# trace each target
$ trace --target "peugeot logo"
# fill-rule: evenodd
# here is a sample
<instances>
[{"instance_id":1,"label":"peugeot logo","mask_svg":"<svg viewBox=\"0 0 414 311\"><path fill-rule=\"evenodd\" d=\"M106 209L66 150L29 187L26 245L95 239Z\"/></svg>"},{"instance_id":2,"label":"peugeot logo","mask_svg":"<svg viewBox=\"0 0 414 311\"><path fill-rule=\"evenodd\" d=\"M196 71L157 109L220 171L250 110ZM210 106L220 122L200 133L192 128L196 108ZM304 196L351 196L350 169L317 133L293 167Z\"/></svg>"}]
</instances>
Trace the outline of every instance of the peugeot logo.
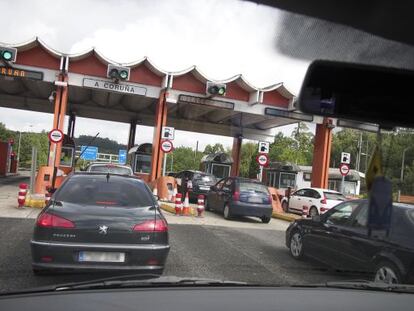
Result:
<instances>
[{"instance_id":1,"label":"peugeot logo","mask_svg":"<svg viewBox=\"0 0 414 311\"><path fill-rule=\"evenodd\" d=\"M100 226L99 225L98 231L99 229L99 234L101 234L106 235L107 233L108 227L104 225Z\"/></svg>"}]
</instances>

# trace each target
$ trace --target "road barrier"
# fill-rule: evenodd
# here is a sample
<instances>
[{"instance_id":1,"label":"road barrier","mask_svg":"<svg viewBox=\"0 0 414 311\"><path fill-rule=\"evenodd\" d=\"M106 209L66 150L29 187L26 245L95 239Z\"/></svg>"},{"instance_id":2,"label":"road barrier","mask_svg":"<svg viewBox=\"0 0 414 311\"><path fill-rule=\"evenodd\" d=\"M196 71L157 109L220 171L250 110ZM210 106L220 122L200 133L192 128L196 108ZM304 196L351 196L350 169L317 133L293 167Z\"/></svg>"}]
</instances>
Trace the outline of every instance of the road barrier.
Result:
<instances>
[{"instance_id":1,"label":"road barrier","mask_svg":"<svg viewBox=\"0 0 414 311\"><path fill-rule=\"evenodd\" d=\"M186 196L185 196L183 208L182 213L182 215L186 216L190 216L190 211L189 200L189 196L188 192L186 192Z\"/></svg>"},{"instance_id":2,"label":"road barrier","mask_svg":"<svg viewBox=\"0 0 414 311\"><path fill-rule=\"evenodd\" d=\"M183 194L179 193L175 196L175 213L177 216L182 214L182 207L183 209L182 202L182 195Z\"/></svg>"},{"instance_id":3,"label":"road barrier","mask_svg":"<svg viewBox=\"0 0 414 311\"><path fill-rule=\"evenodd\" d=\"M203 196L202 194L198 196L197 214L198 217L203 217L204 212L205 208L204 203L204 194Z\"/></svg>"},{"instance_id":4,"label":"road barrier","mask_svg":"<svg viewBox=\"0 0 414 311\"><path fill-rule=\"evenodd\" d=\"M25 204L27 192L28 192L28 184L24 183L21 183L19 186L18 199L18 208L23 208Z\"/></svg>"}]
</instances>

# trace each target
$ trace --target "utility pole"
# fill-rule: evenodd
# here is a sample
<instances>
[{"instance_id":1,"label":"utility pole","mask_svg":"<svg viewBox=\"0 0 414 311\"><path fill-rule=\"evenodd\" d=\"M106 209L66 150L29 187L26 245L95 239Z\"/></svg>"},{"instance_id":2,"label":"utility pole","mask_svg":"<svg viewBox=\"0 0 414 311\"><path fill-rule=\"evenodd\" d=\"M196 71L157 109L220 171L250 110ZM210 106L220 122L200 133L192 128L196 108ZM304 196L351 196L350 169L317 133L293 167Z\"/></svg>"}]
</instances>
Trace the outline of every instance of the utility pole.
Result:
<instances>
[{"instance_id":1,"label":"utility pole","mask_svg":"<svg viewBox=\"0 0 414 311\"><path fill-rule=\"evenodd\" d=\"M357 148L358 150L356 162L356 171L358 171L359 173L360 169L361 156L362 150L362 134L363 136L362 132L360 132L360 136L358 142L358 146Z\"/></svg>"}]
</instances>

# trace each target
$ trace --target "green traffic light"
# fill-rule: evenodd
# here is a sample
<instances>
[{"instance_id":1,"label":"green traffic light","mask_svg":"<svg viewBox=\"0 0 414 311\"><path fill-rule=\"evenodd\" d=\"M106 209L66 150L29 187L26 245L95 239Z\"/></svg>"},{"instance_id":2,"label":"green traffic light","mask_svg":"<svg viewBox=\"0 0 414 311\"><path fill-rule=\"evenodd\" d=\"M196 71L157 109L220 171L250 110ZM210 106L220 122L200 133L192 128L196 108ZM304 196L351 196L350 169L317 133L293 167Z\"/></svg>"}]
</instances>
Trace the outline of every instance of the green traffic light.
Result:
<instances>
[{"instance_id":1,"label":"green traffic light","mask_svg":"<svg viewBox=\"0 0 414 311\"><path fill-rule=\"evenodd\" d=\"M8 61L12 60L13 54L9 51L6 50L2 52L2 58L7 61Z\"/></svg>"},{"instance_id":2,"label":"green traffic light","mask_svg":"<svg viewBox=\"0 0 414 311\"><path fill-rule=\"evenodd\" d=\"M120 78L123 79L127 79L128 75L128 72L125 70L121 70L119 73Z\"/></svg>"},{"instance_id":3,"label":"green traffic light","mask_svg":"<svg viewBox=\"0 0 414 311\"><path fill-rule=\"evenodd\" d=\"M226 90L225 89L224 87L220 87L218 91L219 96L220 95L224 95Z\"/></svg>"}]
</instances>

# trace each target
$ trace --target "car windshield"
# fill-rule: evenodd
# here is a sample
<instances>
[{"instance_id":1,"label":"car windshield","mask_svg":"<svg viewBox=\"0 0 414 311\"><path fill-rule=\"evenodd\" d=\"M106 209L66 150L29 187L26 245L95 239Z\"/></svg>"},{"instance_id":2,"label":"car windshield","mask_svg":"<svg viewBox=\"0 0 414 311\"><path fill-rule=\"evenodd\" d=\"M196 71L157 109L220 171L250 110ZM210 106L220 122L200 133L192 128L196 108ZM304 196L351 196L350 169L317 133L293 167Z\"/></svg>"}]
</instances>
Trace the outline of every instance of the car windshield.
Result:
<instances>
[{"instance_id":1,"label":"car windshield","mask_svg":"<svg viewBox=\"0 0 414 311\"><path fill-rule=\"evenodd\" d=\"M343 194L334 192L326 192L325 190L324 194L326 199L329 200L333 200L342 201L346 200L346 198Z\"/></svg>"},{"instance_id":2,"label":"car windshield","mask_svg":"<svg viewBox=\"0 0 414 311\"><path fill-rule=\"evenodd\" d=\"M97 175L93 176L75 176L63 185L56 194L55 200L60 202L84 205L85 210L90 205L112 206L129 207L145 207L152 206L154 202L148 189L144 184L133 179L121 179L116 176L104 175Z\"/></svg>"},{"instance_id":3,"label":"car windshield","mask_svg":"<svg viewBox=\"0 0 414 311\"><path fill-rule=\"evenodd\" d=\"M364 280L379 283L414 284L414 115L407 110L413 106L410 89L413 84L414 58L412 10L397 1L362 2L311 1L215 0L69 0L4 1L1 7L0 36L0 293L47 285L147 273L170 277L216 279L274 286L324 284L328 282ZM335 295L327 294L325 299L332 303ZM395 17L404 12L409 18Z\"/></svg>"},{"instance_id":4,"label":"car windshield","mask_svg":"<svg viewBox=\"0 0 414 311\"><path fill-rule=\"evenodd\" d=\"M125 167L110 165L92 165L89 171L92 172L98 172L115 174L126 175L131 175L131 169Z\"/></svg>"},{"instance_id":5,"label":"car windshield","mask_svg":"<svg viewBox=\"0 0 414 311\"><path fill-rule=\"evenodd\" d=\"M268 188L264 185L258 183L246 182L242 181L244 182L240 182L239 187L240 192L251 192L268 194L269 193Z\"/></svg>"}]
</instances>

